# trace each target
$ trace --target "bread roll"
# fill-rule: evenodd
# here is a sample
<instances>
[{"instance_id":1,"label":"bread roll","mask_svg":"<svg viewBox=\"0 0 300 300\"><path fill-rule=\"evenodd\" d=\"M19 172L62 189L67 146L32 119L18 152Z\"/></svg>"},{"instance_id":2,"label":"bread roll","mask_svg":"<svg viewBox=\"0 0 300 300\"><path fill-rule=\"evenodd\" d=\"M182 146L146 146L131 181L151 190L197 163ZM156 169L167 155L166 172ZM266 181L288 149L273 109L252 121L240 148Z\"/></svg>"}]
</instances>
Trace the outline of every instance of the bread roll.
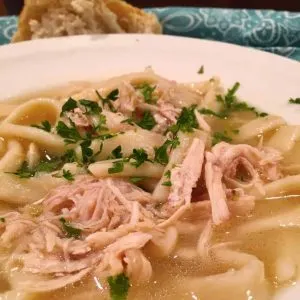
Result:
<instances>
[{"instance_id":1,"label":"bread roll","mask_svg":"<svg viewBox=\"0 0 300 300\"><path fill-rule=\"evenodd\" d=\"M157 17L153 14L145 12L121 0L25 0L25 4L19 20L18 29L13 38L12 42L43 38L84 34L115 33L161 33L162 29Z\"/></svg>"}]
</instances>

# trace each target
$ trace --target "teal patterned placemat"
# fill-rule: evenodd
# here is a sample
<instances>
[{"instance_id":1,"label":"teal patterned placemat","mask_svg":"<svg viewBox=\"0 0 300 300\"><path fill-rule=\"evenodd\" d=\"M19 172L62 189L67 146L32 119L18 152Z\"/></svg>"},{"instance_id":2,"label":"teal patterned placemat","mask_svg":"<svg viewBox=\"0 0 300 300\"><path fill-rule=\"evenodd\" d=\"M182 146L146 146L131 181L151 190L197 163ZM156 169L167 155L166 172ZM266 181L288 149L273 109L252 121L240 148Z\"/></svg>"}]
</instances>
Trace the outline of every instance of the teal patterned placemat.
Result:
<instances>
[{"instance_id":1,"label":"teal patterned placemat","mask_svg":"<svg viewBox=\"0 0 300 300\"><path fill-rule=\"evenodd\" d=\"M225 9L209 8L191 8L169 7L167 8L158 8L146 9L157 14L163 26L165 34L194 37L222 41L261 49L295 59L300 61L300 13L287 12L268 10ZM8 43L15 30L17 19L16 17L2 17L0 20L0 44Z\"/></svg>"}]
</instances>

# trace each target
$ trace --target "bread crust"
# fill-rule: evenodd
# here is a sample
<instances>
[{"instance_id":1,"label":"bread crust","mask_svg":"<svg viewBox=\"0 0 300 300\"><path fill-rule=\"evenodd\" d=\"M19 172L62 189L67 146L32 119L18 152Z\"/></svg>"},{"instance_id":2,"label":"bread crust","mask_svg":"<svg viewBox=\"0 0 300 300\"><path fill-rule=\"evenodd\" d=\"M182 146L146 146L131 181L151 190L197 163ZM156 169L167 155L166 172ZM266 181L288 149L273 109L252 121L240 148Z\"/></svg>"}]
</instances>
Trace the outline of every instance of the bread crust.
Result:
<instances>
[{"instance_id":1,"label":"bread crust","mask_svg":"<svg viewBox=\"0 0 300 300\"><path fill-rule=\"evenodd\" d=\"M121 0L25 0L24 7L20 15L17 31L13 37L11 42L18 42L28 40L35 38L39 38L55 36L63 36L81 34L86 32L91 33L154 33L158 34L162 32L161 26L155 14L147 13ZM62 9L81 22L86 27L84 30L76 32L76 28L72 31L61 32L54 34L50 32L40 36L34 34L32 29L30 23L33 20L40 25L40 27L46 26L43 23L44 18L51 12L56 10ZM89 25L88 17L84 16L85 12L80 13L74 9L74 2L80 2L94 6L92 10L94 26ZM93 27L97 26L97 30Z\"/></svg>"}]
</instances>

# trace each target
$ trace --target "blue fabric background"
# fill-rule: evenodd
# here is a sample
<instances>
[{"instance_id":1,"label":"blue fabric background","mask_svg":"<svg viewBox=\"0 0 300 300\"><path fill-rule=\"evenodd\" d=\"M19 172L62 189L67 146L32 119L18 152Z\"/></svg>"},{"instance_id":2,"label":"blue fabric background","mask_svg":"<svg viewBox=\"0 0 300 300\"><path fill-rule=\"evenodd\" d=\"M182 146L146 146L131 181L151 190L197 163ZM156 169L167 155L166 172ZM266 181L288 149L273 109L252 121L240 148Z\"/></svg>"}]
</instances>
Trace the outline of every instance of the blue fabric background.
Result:
<instances>
[{"instance_id":1,"label":"blue fabric background","mask_svg":"<svg viewBox=\"0 0 300 300\"><path fill-rule=\"evenodd\" d=\"M300 61L300 13L287 12L268 10L225 9L207 8L191 8L170 7L166 8L157 8L147 9L147 11L152 11L157 15L163 25L165 34L194 37L205 39L217 40L261 49L292 58ZM16 28L17 17L2 17L0 20L0 45L8 43Z\"/></svg>"}]
</instances>

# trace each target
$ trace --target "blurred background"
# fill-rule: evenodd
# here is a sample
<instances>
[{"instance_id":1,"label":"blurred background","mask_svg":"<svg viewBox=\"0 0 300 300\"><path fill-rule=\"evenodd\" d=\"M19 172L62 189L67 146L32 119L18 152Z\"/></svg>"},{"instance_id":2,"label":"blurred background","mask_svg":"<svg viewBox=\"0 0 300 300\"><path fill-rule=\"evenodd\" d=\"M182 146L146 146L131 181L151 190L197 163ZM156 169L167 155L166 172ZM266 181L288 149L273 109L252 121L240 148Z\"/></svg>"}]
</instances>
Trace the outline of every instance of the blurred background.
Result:
<instances>
[{"instance_id":1,"label":"blurred background","mask_svg":"<svg viewBox=\"0 0 300 300\"><path fill-rule=\"evenodd\" d=\"M300 0L280 0L282 1L268 0L206 0L128 0L127 2L139 7L152 7L175 6L189 6L212 7L242 8L272 9L281 10L300 11ZM0 0L0 15L7 15L18 14L21 9L23 4L23 0Z\"/></svg>"}]
</instances>

